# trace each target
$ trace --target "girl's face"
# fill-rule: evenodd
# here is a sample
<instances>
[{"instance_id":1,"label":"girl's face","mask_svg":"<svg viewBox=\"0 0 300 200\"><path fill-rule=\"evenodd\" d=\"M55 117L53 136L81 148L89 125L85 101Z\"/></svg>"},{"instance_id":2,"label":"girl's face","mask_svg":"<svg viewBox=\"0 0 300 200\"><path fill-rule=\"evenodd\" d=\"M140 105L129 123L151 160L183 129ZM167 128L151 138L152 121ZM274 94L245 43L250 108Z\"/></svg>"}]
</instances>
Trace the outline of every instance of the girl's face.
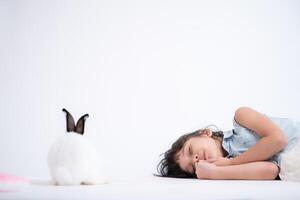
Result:
<instances>
[{"instance_id":1,"label":"girl's face","mask_svg":"<svg viewBox=\"0 0 300 200\"><path fill-rule=\"evenodd\" d=\"M176 155L178 164L182 170L189 173L194 174L195 170L195 164L200 160L206 160L212 158L219 157L217 156L222 156L221 143L222 142L217 141L211 137L211 134L202 133L201 135L194 137L191 138L186 141L182 148Z\"/></svg>"}]
</instances>

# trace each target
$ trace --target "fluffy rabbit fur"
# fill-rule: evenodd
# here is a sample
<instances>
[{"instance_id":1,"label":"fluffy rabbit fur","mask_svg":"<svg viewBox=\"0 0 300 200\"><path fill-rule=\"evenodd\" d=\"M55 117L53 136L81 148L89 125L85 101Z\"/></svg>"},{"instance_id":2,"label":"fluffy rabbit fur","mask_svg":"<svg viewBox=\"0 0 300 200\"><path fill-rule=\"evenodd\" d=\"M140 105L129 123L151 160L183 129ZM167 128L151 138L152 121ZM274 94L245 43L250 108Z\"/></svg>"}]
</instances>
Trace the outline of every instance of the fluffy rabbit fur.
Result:
<instances>
[{"instance_id":1,"label":"fluffy rabbit fur","mask_svg":"<svg viewBox=\"0 0 300 200\"><path fill-rule=\"evenodd\" d=\"M106 179L104 178L104 174L99 155L96 149L88 139L83 135L84 131L85 120L90 115L86 114L80 118L75 126L74 120L71 114L65 109L62 110L66 113L67 127L67 133L59 138L52 146L48 154L48 165L52 179L54 184L59 185L68 185L91 184L99 184L106 183Z\"/></svg>"}]
</instances>

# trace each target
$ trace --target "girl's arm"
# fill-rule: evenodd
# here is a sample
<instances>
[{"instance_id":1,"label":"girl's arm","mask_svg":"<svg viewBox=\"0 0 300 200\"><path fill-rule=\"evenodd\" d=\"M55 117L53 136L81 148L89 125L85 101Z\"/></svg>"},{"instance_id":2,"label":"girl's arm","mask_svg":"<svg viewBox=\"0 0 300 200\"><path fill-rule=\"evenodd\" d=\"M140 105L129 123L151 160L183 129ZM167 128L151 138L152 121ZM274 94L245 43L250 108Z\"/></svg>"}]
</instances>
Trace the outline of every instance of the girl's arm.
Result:
<instances>
[{"instance_id":1,"label":"girl's arm","mask_svg":"<svg viewBox=\"0 0 300 200\"><path fill-rule=\"evenodd\" d=\"M235 121L241 125L253 131L258 135L262 137L256 144L240 155L230 160L230 165L237 165L251 162L256 161L261 161L268 160L272 156L279 152L286 146L288 141L286 136L280 128L269 119L267 117L252 109L247 107L240 107L235 113Z\"/></svg>"},{"instance_id":2,"label":"girl's arm","mask_svg":"<svg viewBox=\"0 0 300 200\"><path fill-rule=\"evenodd\" d=\"M258 162L254 162L243 164L237 165L221 166L217 166L213 164L203 161L198 163L196 167L196 172L197 178L202 179L229 179L234 180L232 179L239 180L274 180L277 176L279 172L279 169L274 163L265 161Z\"/></svg>"}]
</instances>

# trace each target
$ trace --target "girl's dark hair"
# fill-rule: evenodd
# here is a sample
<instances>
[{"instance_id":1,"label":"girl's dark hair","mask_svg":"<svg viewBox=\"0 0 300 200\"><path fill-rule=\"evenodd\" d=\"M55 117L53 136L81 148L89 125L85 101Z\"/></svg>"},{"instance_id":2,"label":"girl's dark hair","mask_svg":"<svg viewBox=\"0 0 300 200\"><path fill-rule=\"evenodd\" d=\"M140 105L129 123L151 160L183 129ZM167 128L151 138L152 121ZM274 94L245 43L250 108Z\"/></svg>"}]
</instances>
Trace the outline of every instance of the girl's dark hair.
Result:
<instances>
[{"instance_id":1,"label":"girl's dark hair","mask_svg":"<svg viewBox=\"0 0 300 200\"><path fill-rule=\"evenodd\" d=\"M185 134L181 136L172 144L171 148L164 153L163 154L163 159L159 162L157 166L157 170L159 174L159 176L165 177L182 178L196 178L196 174L195 173L193 174L186 172L182 170L177 162L176 157L176 155L183 146L188 139L199 136L203 130L207 129L207 127L203 129L202 129L189 133ZM212 131L212 137L214 138L223 136L223 132L221 131Z\"/></svg>"}]
</instances>

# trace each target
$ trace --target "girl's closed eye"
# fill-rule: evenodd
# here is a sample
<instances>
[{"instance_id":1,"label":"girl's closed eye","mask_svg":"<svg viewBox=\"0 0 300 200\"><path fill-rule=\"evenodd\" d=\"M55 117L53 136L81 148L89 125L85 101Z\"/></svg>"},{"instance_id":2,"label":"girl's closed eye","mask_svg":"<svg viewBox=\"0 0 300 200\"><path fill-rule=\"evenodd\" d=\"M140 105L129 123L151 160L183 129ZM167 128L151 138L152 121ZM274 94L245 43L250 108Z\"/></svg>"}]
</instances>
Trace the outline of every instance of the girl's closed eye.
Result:
<instances>
[{"instance_id":1,"label":"girl's closed eye","mask_svg":"<svg viewBox=\"0 0 300 200\"><path fill-rule=\"evenodd\" d=\"M195 172L195 165L193 164L191 164L192 171L191 171L193 175ZM193 155L193 151L190 145L189 148L189 153L191 157Z\"/></svg>"},{"instance_id":2,"label":"girl's closed eye","mask_svg":"<svg viewBox=\"0 0 300 200\"><path fill-rule=\"evenodd\" d=\"M189 146L189 155L192 155L193 153L191 146Z\"/></svg>"}]
</instances>

